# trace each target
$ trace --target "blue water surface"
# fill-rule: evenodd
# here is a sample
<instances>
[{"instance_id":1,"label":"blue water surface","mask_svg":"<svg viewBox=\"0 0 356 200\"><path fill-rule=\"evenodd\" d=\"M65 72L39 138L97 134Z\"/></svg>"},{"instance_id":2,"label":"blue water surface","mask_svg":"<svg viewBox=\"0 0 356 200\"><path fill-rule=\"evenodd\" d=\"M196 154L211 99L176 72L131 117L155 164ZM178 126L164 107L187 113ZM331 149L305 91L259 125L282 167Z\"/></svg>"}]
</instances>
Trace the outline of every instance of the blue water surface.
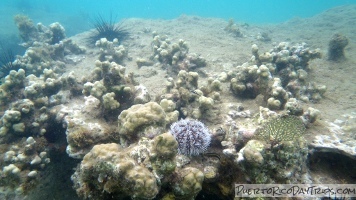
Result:
<instances>
[{"instance_id":1,"label":"blue water surface","mask_svg":"<svg viewBox=\"0 0 356 200\"><path fill-rule=\"evenodd\" d=\"M51 23L56 22L60 22L66 29L67 36L71 36L92 28L91 19L99 14L106 18L110 18L110 12L114 16L116 21L126 18L170 19L176 18L183 14L188 15L195 15L205 17L215 17L222 18L227 20L233 18L235 22L244 23L259 24L280 23L296 17L306 18L311 17L333 7L350 4L356 4L356 0L0 0L0 25L1 29L0 34L0 41L11 41L14 45L18 43L17 29L13 21L14 14L23 14L28 16L36 23L40 22L47 26Z\"/></svg>"}]
</instances>

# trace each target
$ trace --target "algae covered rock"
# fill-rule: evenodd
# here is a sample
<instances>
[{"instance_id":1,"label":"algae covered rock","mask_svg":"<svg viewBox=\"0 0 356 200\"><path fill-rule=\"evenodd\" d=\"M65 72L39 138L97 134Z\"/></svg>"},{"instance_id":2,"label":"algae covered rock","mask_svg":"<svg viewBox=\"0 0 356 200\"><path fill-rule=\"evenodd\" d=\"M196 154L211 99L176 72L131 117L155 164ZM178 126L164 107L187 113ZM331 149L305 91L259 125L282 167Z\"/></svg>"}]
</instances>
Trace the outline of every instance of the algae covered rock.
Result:
<instances>
[{"instance_id":1,"label":"algae covered rock","mask_svg":"<svg viewBox=\"0 0 356 200\"><path fill-rule=\"evenodd\" d=\"M260 141L250 140L246 146L240 151L243 151L244 160L240 162L240 168L244 173L249 181L252 183L261 184L278 182L276 183L299 183L304 181L303 176L306 172L306 162L308 151L305 141L301 138L292 141L288 141L277 147L271 148Z\"/></svg>"},{"instance_id":2,"label":"algae covered rock","mask_svg":"<svg viewBox=\"0 0 356 200\"><path fill-rule=\"evenodd\" d=\"M103 104L105 109L112 110L119 108L120 104L119 102L114 99L115 95L112 91L111 93L107 93L102 97L103 99Z\"/></svg>"},{"instance_id":3,"label":"algae covered rock","mask_svg":"<svg viewBox=\"0 0 356 200\"><path fill-rule=\"evenodd\" d=\"M174 171L176 166L175 157L177 155L178 149L178 144L173 136L169 133L165 133L155 137L153 144L152 153L150 158L154 169L160 174L168 174Z\"/></svg>"},{"instance_id":4,"label":"algae covered rock","mask_svg":"<svg viewBox=\"0 0 356 200\"><path fill-rule=\"evenodd\" d=\"M0 184L2 188L6 188L7 192L15 191L19 194L24 194L28 192L39 184L41 180L42 176L42 172L45 168L50 162L50 158L48 156L48 151L45 147L43 138L37 138L29 137L24 139L16 145L11 145L6 152L1 151L0 154L2 157L0 173L1 178L0 180Z\"/></svg>"},{"instance_id":5,"label":"algae covered rock","mask_svg":"<svg viewBox=\"0 0 356 200\"><path fill-rule=\"evenodd\" d=\"M237 24L236 25L233 19L230 19L227 25L224 29L226 31L231 34L232 34L232 36L240 38L241 37L243 37L243 35L240 29Z\"/></svg>"},{"instance_id":6,"label":"algae covered rock","mask_svg":"<svg viewBox=\"0 0 356 200\"><path fill-rule=\"evenodd\" d=\"M283 116L281 117L273 118L263 124L262 128L258 129L255 134L255 140L251 140L239 151L243 156L240 163L240 167L247 177L250 182L259 184L276 182L281 183L297 183L303 181L302 178L305 172L308 150L306 142L303 136L305 130L305 126L300 118L295 116Z\"/></svg>"},{"instance_id":7,"label":"algae covered rock","mask_svg":"<svg viewBox=\"0 0 356 200\"><path fill-rule=\"evenodd\" d=\"M32 20L28 17L24 15L17 15L13 17L16 25L19 30L21 39L26 42L35 37L38 37L37 29L34 24Z\"/></svg>"},{"instance_id":8,"label":"algae covered rock","mask_svg":"<svg viewBox=\"0 0 356 200\"><path fill-rule=\"evenodd\" d=\"M85 155L81 163L77 168L76 172L72 175L72 179L75 184L74 186L79 196L85 199L89 198L96 199L108 199L125 197L129 197L141 199L153 199L157 194L159 190L155 176L146 168L138 164L134 159L130 157L130 149L122 149L119 144L112 143L107 144L102 144L94 146L90 152Z\"/></svg>"},{"instance_id":9,"label":"algae covered rock","mask_svg":"<svg viewBox=\"0 0 356 200\"><path fill-rule=\"evenodd\" d=\"M212 120L217 118L219 111L216 104L220 99L220 93L218 92L222 90L220 81L211 77L207 81L207 85L200 88L198 88L198 84L199 74L196 72L189 72L184 70L180 70L177 76L177 80L175 82L172 78L168 78L166 83L167 87L164 91L166 93L161 96L162 105L167 107L165 100L169 100L175 102L179 102L175 106L181 116L187 117L195 119L199 119L203 118L207 120ZM179 113L173 113L174 118ZM173 114L171 113L167 113L167 115ZM172 120L168 121L173 122ZM171 119L172 117L168 117Z\"/></svg>"},{"instance_id":10,"label":"algae covered rock","mask_svg":"<svg viewBox=\"0 0 356 200\"><path fill-rule=\"evenodd\" d=\"M73 158L81 159L85 154L89 152L92 147L97 144L104 143L112 142L116 141L114 136L117 135L114 124L111 124L101 119L97 119L97 117L100 113L100 109L98 109L99 104L100 104L99 100L92 96L88 96L86 100L82 106L76 103L69 106L70 107L63 106L59 112L57 113L56 120L61 123L66 127L66 137L68 145L66 151L69 156ZM94 117L98 120L93 120Z\"/></svg>"},{"instance_id":11,"label":"algae covered rock","mask_svg":"<svg viewBox=\"0 0 356 200\"><path fill-rule=\"evenodd\" d=\"M261 153L264 149L265 148L263 143L257 140L251 140L249 141L248 141L244 148L243 153L243 155L247 162L251 163L253 165L258 165L256 166L263 164L264 160Z\"/></svg>"},{"instance_id":12,"label":"algae covered rock","mask_svg":"<svg viewBox=\"0 0 356 200\"><path fill-rule=\"evenodd\" d=\"M171 44L171 43L167 36L162 36L155 34L152 43L153 51L154 55L152 57L156 60L157 60L161 63L172 65L177 65L187 56L189 49L188 44L184 40L180 39L178 43L175 43Z\"/></svg>"},{"instance_id":13,"label":"algae covered rock","mask_svg":"<svg viewBox=\"0 0 356 200\"><path fill-rule=\"evenodd\" d=\"M111 133L111 129L106 126L108 125L97 123L83 122L79 120L68 120L68 126L66 132L68 145L67 148L67 152L71 157L76 158L80 158L95 144L103 142L108 141Z\"/></svg>"},{"instance_id":14,"label":"algae covered rock","mask_svg":"<svg viewBox=\"0 0 356 200\"><path fill-rule=\"evenodd\" d=\"M122 63L124 58L127 57L128 52L127 51L124 46L119 44L119 42L117 38L113 39L113 41L109 41L105 38L101 38L101 39L96 41L95 46L99 47L100 49L99 61L107 61L111 62Z\"/></svg>"},{"instance_id":15,"label":"algae covered rock","mask_svg":"<svg viewBox=\"0 0 356 200\"><path fill-rule=\"evenodd\" d=\"M25 70L21 69L17 70L19 71L11 70L9 74L10 75L5 76L4 82L0 86L1 93L10 92L9 90L10 90L16 87L23 87L25 82L26 76ZM0 99L3 100L4 100L10 96L2 95L0 95Z\"/></svg>"},{"instance_id":16,"label":"algae covered rock","mask_svg":"<svg viewBox=\"0 0 356 200\"><path fill-rule=\"evenodd\" d=\"M167 123L172 123L178 120L179 113L176 109L176 103L171 100L163 99L162 99L160 103L160 105L164 110L166 114L167 117L166 118Z\"/></svg>"},{"instance_id":17,"label":"algae covered rock","mask_svg":"<svg viewBox=\"0 0 356 200\"><path fill-rule=\"evenodd\" d=\"M122 134L128 136L132 136L138 129L143 128L146 126L150 126L154 125L159 126L165 126L166 122L166 115L162 107L158 104L154 102L148 102L150 103L143 104L139 104L131 106L129 109L122 111L118 118L119 130L120 134Z\"/></svg>"},{"instance_id":18,"label":"algae covered rock","mask_svg":"<svg viewBox=\"0 0 356 200\"><path fill-rule=\"evenodd\" d=\"M178 78L177 83L176 83L178 87L182 87L189 90L192 89L197 89L198 87L198 80L199 76L197 72L188 72L184 70L180 70L178 74Z\"/></svg>"},{"instance_id":19,"label":"algae covered rock","mask_svg":"<svg viewBox=\"0 0 356 200\"><path fill-rule=\"evenodd\" d=\"M202 184L204 180L204 173L199 170L199 169L191 167L187 167L182 169L178 172L181 178L179 181L174 184L173 189L174 194L177 199L194 199L196 195L200 192L202 188Z\"/></svg>"},{"instance_id":20,"label":"algae covered rock","mask_svg":"<svg viewBox=\"0 0 356 200\"><path fill-rule=\"evenodd\" d=\"M344 51L345 47L349 44L349 42L348 38L340 34L334 34L329 42L328 55L328 59L332 61L339 61L345 59L345 55Z\"/></svg>"}]
</instances>

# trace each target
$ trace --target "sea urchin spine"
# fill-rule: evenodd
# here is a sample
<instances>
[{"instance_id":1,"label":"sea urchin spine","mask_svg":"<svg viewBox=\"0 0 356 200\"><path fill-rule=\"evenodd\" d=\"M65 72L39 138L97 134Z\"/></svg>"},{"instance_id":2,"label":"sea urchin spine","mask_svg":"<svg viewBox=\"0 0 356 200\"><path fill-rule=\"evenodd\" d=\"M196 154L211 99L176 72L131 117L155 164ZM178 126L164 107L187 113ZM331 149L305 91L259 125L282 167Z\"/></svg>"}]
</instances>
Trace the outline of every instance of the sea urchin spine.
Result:
<instances>
[{"instance_id":1,"label":"sea urchin spine","mask_svg":"<svg viewBox=\"0 0 356 200\"><path fill-rule=\"evenodd\" d=\"M123 28L121 23L119 24L115 24L112 16L110 13L110 18L109 20L105 20L101 15L99 15L94 19L92 23L95 29L90 35L87 39L87 41L91 44L95 44L96 41L102 39L100 38L105 38L109 41L113 41L116 37L119 41L120 42L125 39L130 35L128 31L124 28Z\"/></svg>"},{"instance_id":2,"label":"sea urchin spine","mask_svg":"<svg viewBox=\"0 0 356 200\"><path fill-rule=\"evenodd\" d=\"M184 119L179 121L172 124L170 128L170 132L175 138L178 143L178 150L180 154L193 156L205 152L209 146L211 141L211 135L208 129L202 122L195 120L190 120Z\"/></svg>"}]
</instances>

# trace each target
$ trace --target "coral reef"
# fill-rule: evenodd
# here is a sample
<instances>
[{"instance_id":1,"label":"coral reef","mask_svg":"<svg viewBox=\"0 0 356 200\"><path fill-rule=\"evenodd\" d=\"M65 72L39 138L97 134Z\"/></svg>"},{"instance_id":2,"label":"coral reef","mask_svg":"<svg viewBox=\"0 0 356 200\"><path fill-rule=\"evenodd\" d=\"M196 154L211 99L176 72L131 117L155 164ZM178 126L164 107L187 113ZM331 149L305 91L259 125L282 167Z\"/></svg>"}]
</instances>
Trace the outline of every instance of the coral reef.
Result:
<instances>
[{"instance_id":1,"label":"coral reef","mask_svg":"<svg viewBox=\"0 0 356 200\"><path fill-rule=\"evenodd\" d=\"M131 99L138 101L137 99L141 99L140 103L147 103L150 99L148 93L143 94L144 90L141 88L141 92L137 92L138 88L135 89L136 82L133 79L133 74L126 75L125 72L126 68L125 67L114 62L110 62L106 61L102 62L98 60L95 63L95 68L92 72L92 76L84 85L82 93L86 96L92 96L96 98L100 101L100 106L102 106L108 110L114 110L118 111L121 105L126 106L130 106L131 104L127 105Z\"/></svg>"},{"instance_id":2,"label":"coral reef","mask_svg":"<svg viewBox=\"0 0 356 200\"><path fill-rule=\"evenodd\" d=\"M176 198L179 199L194 199L195 196L199 193L202 188L202 183L204 179L204 174L200 170L195 168L188 167L183 169L178 172L180 177L183 177L180 181L175 183L173 187L173 194L174 192Z\"/></svg>"},{"instance_id":3,"label":"coral reef","mask_svg":"<svg viewBox=\"0 0 356 200\"><path fill-rule=\"evenodd\" d=\"M34 38L38 37L38 31L33 22L30 18L24 15L16 15L14 18L14 20L19 30L21 39L25 42L28 42L32 40L32 38Z\"/></svg>"},{"instance_id":4,"label":"coral reef","mask_svg":"<svg viewBox=\"0 0 356 200\"><path fill-rule=\"evenodd\" d=\"M33 46L32 45L36 42L42 42L47 43L51 45L58 43L63 40L66 36L65 35L65 31L64 27L57 22L50 24L48 28L40 23L37 24L37 27L34 25L31 19L24 15L16 15L14 18L16 24L19 30L21 39L26 43L22 44L27 47Z\"/></svg>"},{"instance_id":5,"label":"coral reef","mask_svg":"<svg viewBox=\"0 0 356 200\"><path fill-rule=\"evenodd\" d=\"M233 19L230 19L227 25L224 29L226 31L230 33L235 37L243 37L243 35L241 31L237 25L235 24Z\"/></svg>"},{"instance_id":6,"label":"coral reef","mask_svg":"<svg viewBox=\"0 0 356 200\"><path fill-rule=\"evenodd\" d=\"M23 89L25 80L25 71L22 69L17 70L19 71L11 70L9 74L10 75L5 76L3 83L0 86L0 101L1 99L0 105L5 105L10 103L16 96L16 91Z\"/></svg>"},{"instance_id":7,"label":"coral reef","mask_svg":"<svg viewBox=\"0 0 356 200\"><path fill-rule=\"evenodd\" d=\"M180 39L178 43L169 44L171 43L167 36L161 36L156 33L152 33L154 37L152 43L154 53L153 58L163 63L171 65L177 65L178 61L182 61L184 57L188 54L189 49L187 44L184 40Z\"/></svg>"},{"instance_id":8,"label":"coral reef","mask_svg":"<svg viewBox=\"0 0 356 200\"><path fill-rule=\"evenodd\" d=\"M139 104L131 106L129 109L122 111L118 118L118 124L120 136L122 137L122 140L135 138L140 136L139 132L144 131L147 126L151 126L165 127L166 123L166 116L165 112L162 107L158 104L154 102L150 102L145 104Z\"/></svg>"},{"instance_id":9,"label":"coral reef","mask_svg":"<svg viewBox=\"0 0 356 200\"><path fill-rule=\"evenodd\" d=\"M117 39L113 39L113 41L112 42L107 40L106 38L101 38L100 40L96 41L95 46L99 47L100 49L99 60L103 62L104 61L115 62L121 64L123 63L123 60L126 56L127 58L127 51L124 47L123 45L119 45L119 41Z\"/></svg>"},{"instance_id":10,"label":"coral reef","mask_svg":"<svg viewBox=\"0 0 356 200\"><path fill-rule=\"evenodd\" d=\"M256 38L257 40L265 42L270 42L271 41L271 37L269 36L267 32L262 32L258 33L258 34Z\"/></svg>"},{"instance_id":11,"label":"coral reef","mask_svg":"<svg viewBox=\"0 0 356 200\"><path fill-rule=\"evenodd\" d=\"M267 90L270 74L269 69L264 65L259 66L255 65L250 66L246 63L240 67L238 72L236 73L236 77L232 78L230 82L230 88L231 90L235 95L247 98L255 98L258 94L262 93L266 93L266 88Z\"/></svg>"},{"instance_id":12,"label":"coral reef","mask_svg":"<svg viewBox=\"0 0 356 200\"><path fill-rule=\"evenodd\" d=\"M259 184L268 183L297 183L309 181L306 174L306 161L308 151L304 137L305 126L300 118L295 116L276 116L272 117L270 111L262 109L261 111L265 114L270 115L269 120L264 120L262 127L256 130L239 130L237 139L226 141L222 141L221 143L224 148L223 153L230 158L234 160L234 165L237 165L245 176L246 181ZM236 145L241 144L241 142L245 142L242 148L237 152L233 143L237 143ZM233 139L233 135L228 138Z\"/></svg>"},{"instance_id":13,"label":"coral reef","mask_svg":"<svg viewBox=\"0 0 356 200\"><path fill-rule=\"evenodd\" d=\"M308 181L306 174L306 162L308 150L305 141L300 138L294 141L288 141L277 148L270 148L261 141L255 140L250 140L240 152L243 156L244 160L240 161L240 165L243 172L246 173L246 177L249 182L257 184L274 183L289 183L287 184L298 183Z\"/></svg>"},{"instance_id":14,"label":"coral reef","mask_svg":"<svg viewBox=\"0 0 356 200\"><path fill-rule=\"evenodd\" d=\"M39 77L32 75L25 77L25 71L21 69L17 72L12 70L9 75L5 77L5 82L0 87L3 92L1 98L3 105L8 107L1 119L0 123L1 133L1 141L10 141L18 137L25 136L45 136L47 128L51 126L48 122L55 116L50 109L51 107L67 101L68 94L61 91L65 78L61 79L51 70L44 70L43 75ZM20 94L22 98L18 98Z\"/></svg>"},{"instance_id":15,"label":"coral reef","mask_svg":"<svg viewBox=\"0 0 356 200\"><path fill-rule=\"evenodd\" d=\"M153 61L142 58L138 58L136 61L136 63L139 69L140 68L143 66L151 66L155 63Z\"/></svg>"},{"instance_id":16,"label":"coral reef","mask_svg":"<svg viewBox=\"0 0 356 200\"><path fill-rule=\"evenodd\" d=\"M161 99L165 98L176 102L180 106L177 106L177 110L180 110L184 117L189 117L195 119L200 119L202 118L212 120L216 119L220 112L216 108L216 103L219 101L221 88L221 82L209 77L207 85L203 86L198 90L198 80L199 76L197 72L188 72L184 70L180 70L178 74L176 82L171 78L167 78L166 88L163 92L163 95L160 96Z\"/></svg>"},{"instance_id":17,"label":"coral reef","mask_svg":"<svg viewBox=\"0 0 356 200\"><path fill-rule=\"evenodd\" d=\"M284 88L282 87L281 80L278 78L274 78L273 80L273 84L271 87L270 97L268 98L267 103L267 107L270 109L274 110L278 110L282 109L285 104L288 100L288 94Z\"/></svg>"},{"instance_id":18,"label":"coral reef","mask_svg":"<svg viewBox=\"0 0 356 200\"><path fill-rule=\"evenodd\" d=\"M173 136L169 133L165 133L155 137L152 147L151 155L150 156L150 161L151 159L153 169L155 170L157 174L162 175L166 175L171 173L175 170L176 166L176 164L175 157L178 151L178 146L177 142Z\"/></svg>"},{"instance_id":19,"label":"coral reef","mask_svg":"<svg viewBox=\"0 0 356 200\"><path fill-rule=\"evenodd\" d=\"M85 52L85 48L81 47L76 44L70 39L64 39L59 42L55 44L52 44L44 42L36 42L28 48L23 56L18 56L14 63L16 65L25 70L27 74L31 74L40 75L44 69L51 69L58 73L63 73L65 66L66 62L72 62L71 56L74 54L82 54Z\"/></svg>"},{"instance_id":20,"label":"coral reef","mask_svg":"<svg viewBox=\"0 0 356 200\"><path fill-rule=\"evenodd\" d=\"M0 151L0 154L2 159L1 164L3 167L0 171L1 180L0 181L0 186L10 188L17 193L21 194L25 194L35 187L41 179L41 172L51 160L48 157L48 150L44 148L46 147L42 137L35 139L32 137L22 139L19 144L12 144L6 145L8 149L4 152Z\"/></svg>"},{"instance_id":21,"label":"coral reef","mask_svg":"<svg viewBox=\"0 0 356 200\"><path fill-rule=\"evenodd\" d=\"M320 85L307 81L309 66L308 62L313 59L320 58L321 54L319 49L314 50L310 50L305 43L296 45L291 47L288 43L282 42L269 51L263 54L258 53L259 49L256 44L252 45L252 52L253 56L250 62L247 62L242 65L237 67L235 71L229 72L231 78L230 81L230 89L236 96L246 98L255 98L259 95L263 95L263 96L268 108L275 110L283 110L289 98L296 98L306 102L310 101L317 102L321 100L326 90L326 86Z\"/></svg>"},{"instance_id":22,"label":"coral reef","mask_svg":"<svg viewBox=\"0 0 356 200\"><path fill-rule=\"evenodd\" d=\"M72 177L75 184L74 186L79 196L85 199L89 198L102 199L112 198L115 197L130 196L134 198L152 199L157 195L159 188L157 184L156 178L153 173L149 171L146 167L140 166L134 159L130 157L130 150L135 152L134 148L123 150L118 144L112 143L107 144L95 145L92 150L87 154L84 157L81 163Z\"/></svg>"},{"instance_id":23,"label":"coral reef","mask_svg":"<svg viewBox=\"0 0 356 200\"><path fill-rule=\"evenodd\" d=\"M104 62L96 61L95 68L92 73L94 75L83 84L82 92L85 96L85 102L79 105L75 102L66 106L62 107L56 117L58 123L63 123L66 128L67 142L68 140L67 153L74 158L82 158L95 144L99 144L105 142L118 142L119 140L118 132L119 132L114 124L117 124L116 120L122 110L127 107L131 106L133 102L129 100L139 98L144 94L135 91L132 77L125 75L125 67L119 65L114 62ZM97 121L96 119L100 116L105 116L106 121L104 119ZM127 133L124 131L123 135L127 135L126 139L131 133ZM163 113L163 120L165 120L164 110ZM144 98L145 101L150 99Z\"/></svg>"},{"instance_id":24,"label":"coral reef","mask_svg":"<svg viewBox=\"0 0 356 200\"><path fill-rule=\"evenodd\" d=\"M17 56L16 60L13 63L16 67L24 69L27 75L32 74L39 76L44 69L51 69L58 73L63 73L66 62L73 62L73 55L85 53L85 48L77 45L70 39L66 39L65 30L62 25L57 22L50 24L48 28L40 23L38 23L36 27L28 16L18 15L15 17L15 21L18 27L23 42L25 42L21 45L27 47L25 54L22 56Z\"/></svg>"},{"instance_id":25,"label":"coral reef","mask_svg":"<svg viewBox=\"0 0 356 200\"><path fill-rule=\"evenodd\" d=\"M248 124L243 124L234 129L235 123L230 126L221 142L223 149L223 154L232 161L232 166L237 166L245 176L245 181L256 183L297 183L310 181L306 172L306 162L308 150L304 135L307 126L304 122L305 117L292 115L279 114L266 108L260 107L260 112L258 120L262 125L256 129L256 125L252 126L253 122L248 120Z\"/></svg>"},{"instance_id":26,"label":"coral reef","mask_svg":"<svg viewBox=\"0 0 356 200\"><path fill-rule=\"evenodd\" d=\"M66 151L69 156L75 158L79 159L83 157L95 144L108 142L113 140L114 135L117 134L110 126L111 125L102 121L98 123L99 122L90 122L80 111L87 109L88 106L83 108L69 111L68 108L62 108L60 112L57 117L61 116L65 113L69 113L61 120L65 122L66 128L66 136L68 144ZM94 102L90 102L91 105Z\"/></svg>"},{"instance_id":27,"label":"coral reef","mask_svg":"<svg viewBox=\"0 0 356 200\"><path fill-rule=\"evenodd\" d=\"M110 198L128 197L144 199L152 199L158 195L161 188L161 186L170 187L173 197L180 199L193 199L202 188L202 184L204 179L204 174L198 169L192 167L188 167L181 169L176 169L176 164L175 159L177 152L177 143L172 135L168 133L164 133L151 140L143 138L137 143L127 148L124 148L116 143L112 143L96 145L84 157L82 161L72 176L73 183L78 195L83 198Z\"/></svg>"},{"instance_id":28,"label":"coral reef","mask_svg":"<svg viewBox=\"0 0 356 200\"><path fill-rule=\"evenodd\" d=\"M243 64L227 63L222 66L209 55L206 60L198 54L191 54L186 40L181 39L174 43L166 36L154 33L151 45L140 44L147 52L131 51L138 44L119 43L130 35L128 31L110 21L106 21L100 15L96 20L96 33L92 33L89 39L96 47L88 51L76 44L77 38L65 38L65 29L57 22L46 27L42 24L34 25L30 19L24 16L17 16L15 20L20 31L20 35L27 49L23 56L17 56L15 60L6 58L2 63L5 71L0 88L0 177L0 187L25 195L40 182L44 169L53 163L49 158L53 149L60 149L62 154L77 159L77 166L71 178L78 196L83 199L193 199L208 196L229 199L233 197L235 183L312 183L307 165L308 147L311 152L323 151L343 154L354 160L354 115L346 116L344 120L327 123L328 130L320 134L309 134L325 127L320 111L309 106L313 103L321 101L326 91L326 87L313 82L312 69L309 65L310 61L321 57L319 49L312 50L304 43L292 45L286 42L281 42L265 53L260 53L256 43L251 46L252 58ZM261 43L270 41L270 36L263 32L244 37L237 25L231 20L225 30L243 40L248 38ZM149 81L146 88L146 80L151 77L144 73L144 68L151 68L159 78L166 78L165 88L154 88L157 80ZM149 27L144 32L129 38L136 43L138 38L150 41ZM79 80L76 74L88 69ZM83 54L84 63L78 64L82 61L75 54ZM149 59L141 55L149 55L152 49L152 55ZM70 67L81 67L70 72ZM131 55L138 56L136 63ZM141 69L136 73L135 64Z\"/></svg>"},{"instance_id":29,"label":"coral reef","mask_svg":"<svg viewBox=\"0 0 356 200\"><path fill-rule=\"evenodd\" d=\"M167 69L169 74L173 72L177 72L181 70L191 71L198 68L205 67L207 63L205 59L201 56L196 54L192 54L188 53L189 49L188 44L184 40L180 39L178 43L171 44L170 40L167 36L163 36L159 35L155 32L153 34L154 37L152 43L153 50L153 54L152 59L157 60L163 65L163 67Z\"/></svg>"}]
</instances>

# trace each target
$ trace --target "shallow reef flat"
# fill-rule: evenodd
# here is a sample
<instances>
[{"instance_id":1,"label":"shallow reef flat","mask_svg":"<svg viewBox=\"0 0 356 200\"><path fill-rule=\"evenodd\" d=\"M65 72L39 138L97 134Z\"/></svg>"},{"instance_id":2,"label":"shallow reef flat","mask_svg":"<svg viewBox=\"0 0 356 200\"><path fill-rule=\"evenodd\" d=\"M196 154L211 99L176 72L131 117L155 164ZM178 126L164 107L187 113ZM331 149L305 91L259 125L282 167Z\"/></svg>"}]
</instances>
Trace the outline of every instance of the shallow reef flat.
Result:
<instances>
[{"instance_id":1,"label":"shallow reef flat","mask_svg":"<svg viewBox=\"0 0 356 200\"><path fill-rule=\"evenodd\" d=\"M107 28L113 28L121 39L111 37L92 40L95 29L68 38L62 25L56 21L48 26L33 23L27 16L17 16L16 21L26 52L10 64L17 70L3 70L0 89L0 199L42 199L50 197L58 199L200 199L208 197L212 199L234 199L234 183L252 183L261 184L274 183L295 184L302 183L325 184L356 183L356 112L354 68L356 60L355 28L349 25L355 17L356 6L344 6L329 10L309 19L293 19L285 23L273 25L253 25L231 20L183 15L173 20L156 20L129 18L117 25L109 23ZM97 23L106 23L103 18Z\"/></svg>"}]
</instances>

